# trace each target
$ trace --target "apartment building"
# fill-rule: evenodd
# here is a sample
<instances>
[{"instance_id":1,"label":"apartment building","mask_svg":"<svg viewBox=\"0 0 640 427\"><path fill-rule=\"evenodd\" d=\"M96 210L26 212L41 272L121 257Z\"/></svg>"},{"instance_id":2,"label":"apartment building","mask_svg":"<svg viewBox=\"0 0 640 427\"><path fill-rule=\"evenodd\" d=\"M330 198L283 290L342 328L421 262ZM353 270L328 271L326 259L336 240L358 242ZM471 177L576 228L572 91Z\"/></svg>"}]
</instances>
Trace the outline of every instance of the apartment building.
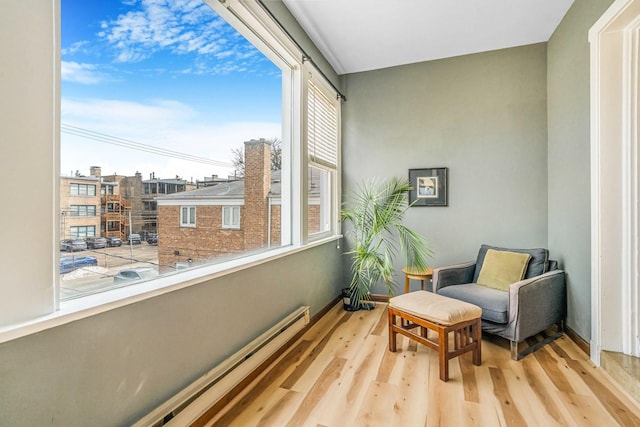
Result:
<instances>
[{"instance_id":1,"label":"apartment building","mask_svg":"<svg viewBox=\"0 0 640 427\"><path fill-rule=\"evenodd\" d=\"M77 171L74 176L67 177L67 176L60 177L60 238L62 239L91 237L100 235L101 223L101 211L100 178L95 176L83 176Z\"/></svg>"}]
</instances>

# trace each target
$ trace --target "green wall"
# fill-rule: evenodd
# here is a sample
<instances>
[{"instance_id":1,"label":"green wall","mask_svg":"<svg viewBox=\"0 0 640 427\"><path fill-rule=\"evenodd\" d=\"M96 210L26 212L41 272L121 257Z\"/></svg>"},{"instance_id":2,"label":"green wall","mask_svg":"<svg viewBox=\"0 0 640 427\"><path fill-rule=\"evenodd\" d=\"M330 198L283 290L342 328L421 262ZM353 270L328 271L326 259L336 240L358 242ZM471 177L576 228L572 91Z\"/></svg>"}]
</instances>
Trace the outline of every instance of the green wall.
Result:
<instances>
[{"instance_id":1,"label":"green wall","mask_svg":"<svg viewBox=\"0 0 640 427\"><path fill-rule=\"evenodd\" d=\"M0 344L0 426L123 426L131 424L194 381L301 305L311 305L312 316L340 294L340 253L334 242L203 283L139 302L21 338Z\"/></svg>"},{"instance_id":2,"label":"green wall","mask_svg":"<svg viewBox=\"0 0 640 427\"><path fill-rule=\"evenodd\" d=\"M427 238L435 253L432 264L440 266L474 259L482 243L511 247L547 247L547 83L546 43L520 47L347 75L341 78L348 101L343 106L343 198L362 180L375 177L407 176L410 168L449 167L449 207L414 207L408 212L407 223ZM384 288L378 288L377 293L384 293Z\"/></svg>"},{"instance_id":3,"label":"green wall","mask_svg":"<svg viewBox=\"0 0 640 427\"><path fill-rule=\"evenodd\" d=\"M591 308L590 169L590 74L588 30L610 5L613 0L581 0L574 3L548 42L548 112L549 226L549 246L553 254L558 257L567 273L568 297L568 315L567 324L586 340L591 339Z\"/></svg>"}]
</instances>

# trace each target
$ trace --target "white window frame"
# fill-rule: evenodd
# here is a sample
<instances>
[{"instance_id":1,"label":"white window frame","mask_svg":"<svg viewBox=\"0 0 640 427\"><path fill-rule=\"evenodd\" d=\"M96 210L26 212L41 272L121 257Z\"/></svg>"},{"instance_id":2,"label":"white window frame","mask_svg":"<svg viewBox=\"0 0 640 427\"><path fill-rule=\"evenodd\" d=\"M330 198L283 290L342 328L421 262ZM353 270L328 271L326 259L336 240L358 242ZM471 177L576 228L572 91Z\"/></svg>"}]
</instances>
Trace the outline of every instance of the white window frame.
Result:
<instances>
[{"instance_id":1,"label":"white window frame","mask_svg":"<svg viewBox=\"0 0 640 427\"><path fill-rule=\"evenodd\" d=\"M241 211L240 206L222 206L222 229L240 229L241 219ZM227 218L231 218L231 221L226 221Z\"/></svg>"},{"instance_id":2,"label":"white window frame","mask_svg":"<svg viewBox=\"0 0 640 427\"><path fill-rule=\"evenodd\" d=\"M311 235L308 230L308 205L308 198L305 194L304 225L305 242L310 242L326 238L335 235L339 235L341 231L341 224L339 218L339 211L341 194L340 190L341 150L341 102L337 93L324 79L311 63L307 62L304 65L304 72L306 77L304 81L304 94L303 111L304 123L303 127L304 135L303 144L305 155L305 172L310 166L328 172L328 186L321 195L321 211L320 220L321 224L325 224L327 228ZM314 90L323 95L327 101L331 102L336 111L337 120L335 132L335 158L325 159L325 155L313 153L314 147L312 135L318 129L311 129L312 123L309 119L309 98ZM308 174L304 174L303 178L307 189Z\"/></svg>"},{"instance_id":3,"label":"white window frame","mask_svg":"<svg viewBox=\"0 0 640 427\"><path fill-rule=\"evenodd\" d=\"M319 196L320 214L319 219L320 227L320 231L313 233L309 232L309 239L312 240L323 237L329 234L333 233L333 229L334 221L332 221L335 214L335 209L336 203L334 195L337 190L335 185L336 179L336 172L335 168L330 168L314 163L310 162L308 166L322 171L326 173L326 182L323 182Z\"/></svg>"},{"instance_id":4,"label":"white window frame","mask_svg":"<svg viewBox=\"0 0 640 427\"><path fill-rule=\"evenodd\" d=\"M186 205L184 206L180 206L180 227L191 228L196 228L196 223L197 213L196 206L190 205ZM186 210L186 215L184 214Z\"/></svg>"},{"instance_id":5,"label":"white window frame","mask_svg":"<svg viewBox=\"0 0 640 427\"><path fill-rule=\"evenodd\" d=\"M1 316L3 321L0 331L0 343L115 309L152 297L208 281L226 274L292 254L339 239L339 220L336 210L334 233L309 244L306 232L306 217L307 205L306 188L308 161L303 130L304 102L304 55L259 2L239 0L203 0L218 14L241 33L268 58L280 67L283 73L282 118L283 167L282 174L282 222L281 235L284 246L224 263L209 265L145 282L144 286L129 286L65 301L58 301L59 277L58 270L60 225L57 219L60 212L59 158L60 152L60 84L59 80L60 56L60 4L55 0L52 8L38 6L37 11L44 13L49 11L53 29L37 31L33 36L40 44L42 56L36 49L29 62L19 60L9 77L15 77L21 83L34 79L50 92L20 98L19 105L29 112L29 119L36 117L37 126L25 127L20 120L7 128L7 134L19 139L30 139L50 157L38 163L40 175L53 182L50 193L32 199L29 205L38 218L53 217L57 220L38 221L33 233L50 235L51 252L37 262L42 266L25 280L23 276L23 263L18 262L15 266L5 271L7 287L0 285L0 295L14 306ZM28 38L31 34L31 26L22 24L33 14L19 9L9 9L9 13L0 19L7 31ZM1 164L15 166L16 156L8 160L0 159ZM20 194L21 188L5 190L7 195ZM5 59L11 58L14 51L10 50L0 54ZM32 159L25 157L24 168L32 167ZM339 192L333 195L335 206L339 206ZM340 167L338 163L336 182L339 191ZM36 68L43 71L40 76L29 71Z\"/></svg>"}]
</instances>

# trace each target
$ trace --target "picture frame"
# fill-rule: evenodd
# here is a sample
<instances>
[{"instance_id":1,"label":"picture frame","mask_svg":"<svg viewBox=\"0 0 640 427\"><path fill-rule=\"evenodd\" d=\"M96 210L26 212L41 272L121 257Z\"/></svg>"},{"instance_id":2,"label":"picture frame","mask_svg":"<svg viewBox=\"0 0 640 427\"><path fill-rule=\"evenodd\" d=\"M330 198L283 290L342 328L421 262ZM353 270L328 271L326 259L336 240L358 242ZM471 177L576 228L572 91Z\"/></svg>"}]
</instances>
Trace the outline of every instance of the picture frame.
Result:
<instances>
[{"instance_id":1,"label":"picture frame","mask_svg":"<svg viewBox=\"0 0 640 427\"><path fill-rule=\"evenodd\" d=\"M433 168L409 169L409 182L412 188L408 194L410 206L448 206L448 167Z\"/></svg>"}]
</instances>

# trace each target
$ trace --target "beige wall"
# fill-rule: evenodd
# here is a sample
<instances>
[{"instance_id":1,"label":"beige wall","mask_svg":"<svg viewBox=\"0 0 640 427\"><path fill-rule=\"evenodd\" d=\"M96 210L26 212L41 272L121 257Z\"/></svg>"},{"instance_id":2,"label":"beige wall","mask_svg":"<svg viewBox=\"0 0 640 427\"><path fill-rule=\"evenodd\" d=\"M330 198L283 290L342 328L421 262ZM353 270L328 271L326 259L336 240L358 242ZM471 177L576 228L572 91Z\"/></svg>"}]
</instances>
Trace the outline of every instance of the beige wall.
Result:
<instances>
[{"instance_id":1,"label":"beige wall","mask_svg":"<svg viewBox=\"0 0 640 427\"><path fill-rule=\"evenodd\" d=\"M591 338L591 299L590 226L590 74L588 30L609 6L613 0L582 0L574 3L548 43L548 81L549 195L549 246L567 272L568 298L568 315L567 324L586 340Z\"/></svg>"},{"instance_id":2,"label":"beige wall","mask_svg":"<svg viewBox=\"0 0 640 427\"><path fill-rule=\"evenodd\" d=\"M449 207L413 207L408 212L407 223L425 236L434 252L432 264L438 266L474 259L482 243L511 247L547 247L547 144L546 45L544 43L343 76L343 82L348 100L343 106L343 194L346 200L359 181L375 177L408 176L408 168L449 167Z\"/></svg>"}]
</instances>

